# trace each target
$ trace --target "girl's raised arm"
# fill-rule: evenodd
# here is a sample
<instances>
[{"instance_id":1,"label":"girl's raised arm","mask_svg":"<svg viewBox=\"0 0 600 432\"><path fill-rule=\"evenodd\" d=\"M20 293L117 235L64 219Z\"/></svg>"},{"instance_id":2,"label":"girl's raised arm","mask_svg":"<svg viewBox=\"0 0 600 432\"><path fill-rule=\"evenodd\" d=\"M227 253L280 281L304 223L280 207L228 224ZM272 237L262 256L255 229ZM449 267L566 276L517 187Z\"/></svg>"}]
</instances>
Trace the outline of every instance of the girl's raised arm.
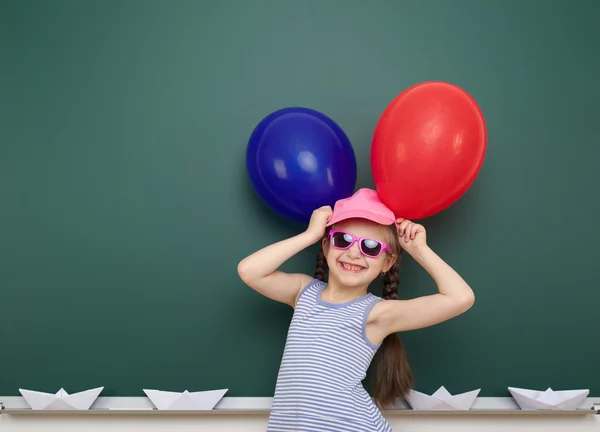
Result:
<instances>
[{"instance_id":1,"label":"girl's raised arm","mask_svg":"<svg viewBox=\"0 0 600 432\"><path fill-rule=\"evenodd\" d=\"M300 290L314 278L308 275L296 273L290 274L277 270L284 262L305 248L321 240L325 232L326 224L332 213L331 207L325 206L314 211L306 231L293 237L278 242L261 249L245 258L238 265L238 273L241 279L249 286L263 295L276 301L288 304L294 308Z\"/></svg>"}]
</instances>

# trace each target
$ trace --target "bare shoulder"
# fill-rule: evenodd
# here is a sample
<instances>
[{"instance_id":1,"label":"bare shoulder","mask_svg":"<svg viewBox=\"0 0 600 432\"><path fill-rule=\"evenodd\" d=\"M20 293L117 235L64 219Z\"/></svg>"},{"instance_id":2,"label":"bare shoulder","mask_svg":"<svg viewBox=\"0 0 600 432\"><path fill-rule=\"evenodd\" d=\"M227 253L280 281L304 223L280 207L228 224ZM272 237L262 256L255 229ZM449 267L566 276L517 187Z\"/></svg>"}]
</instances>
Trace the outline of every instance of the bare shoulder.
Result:
<instances>
[{"instance_id":1,"label":"bare shoulder","mask_svg":"<svg viewBox=\"0 0 600 432\"><path fill-rule=\"evenodd\" d=\"M386 311L390 309L390 300L384 300L376 302L371 309L367 318L367 323L371 323L379 320L385 315Z\"/></svg>"},{"instance_id":2,"label":"bare shoulder","mask_svg":"<svg viewBox=\"0 0 600 432\"><path fill-rule=\"evenodd\" d=\"M390 326L402 316L407 306L407 302L402 300L390 300L384 299L384 300L377 302L372 308L367 318L367 324L374 325L380 328L383 333L389 334L391 331Z\"/></svg>"}]
</instances>

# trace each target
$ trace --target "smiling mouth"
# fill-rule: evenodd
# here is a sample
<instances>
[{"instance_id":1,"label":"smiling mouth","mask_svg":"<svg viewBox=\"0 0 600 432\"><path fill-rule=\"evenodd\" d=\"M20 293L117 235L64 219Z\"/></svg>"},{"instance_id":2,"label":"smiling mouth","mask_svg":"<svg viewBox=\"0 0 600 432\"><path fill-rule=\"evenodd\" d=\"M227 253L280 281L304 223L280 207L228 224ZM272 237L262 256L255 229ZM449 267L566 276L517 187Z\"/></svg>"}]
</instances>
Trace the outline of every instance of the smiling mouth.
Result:
<instances>
[{"instance_id":1,"label":"smiling mouth","mask_svg":"<svg viewBox=\"0 0 600 432\"><path fill-rule=\"evenodd\" d=\"M344 262L339 262L340 266L343 270L356 273L365 270L365 267L360 266L346 263Z\"/></svg>"}]
</instances>

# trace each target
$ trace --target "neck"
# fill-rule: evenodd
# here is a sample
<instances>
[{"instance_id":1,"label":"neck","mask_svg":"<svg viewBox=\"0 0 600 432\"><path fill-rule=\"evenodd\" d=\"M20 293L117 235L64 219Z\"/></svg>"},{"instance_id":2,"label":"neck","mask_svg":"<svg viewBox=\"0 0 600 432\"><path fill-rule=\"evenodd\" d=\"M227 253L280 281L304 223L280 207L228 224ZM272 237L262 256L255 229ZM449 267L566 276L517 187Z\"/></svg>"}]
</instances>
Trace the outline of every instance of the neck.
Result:
<instances>
[{"instance_id":1,"label":"neck","mask_svg":"<svg viewBox=\"0 0 600 432\"><path fill-rule=\"evenodd\" d=\"M335 278L330 277L328 281L327 287L323 290L322 299L331 303L344 303L355 299L364 296L367 292L368 285L364 285L352 287L349 287L342 284Z\"/></svg>"}]
</instances>

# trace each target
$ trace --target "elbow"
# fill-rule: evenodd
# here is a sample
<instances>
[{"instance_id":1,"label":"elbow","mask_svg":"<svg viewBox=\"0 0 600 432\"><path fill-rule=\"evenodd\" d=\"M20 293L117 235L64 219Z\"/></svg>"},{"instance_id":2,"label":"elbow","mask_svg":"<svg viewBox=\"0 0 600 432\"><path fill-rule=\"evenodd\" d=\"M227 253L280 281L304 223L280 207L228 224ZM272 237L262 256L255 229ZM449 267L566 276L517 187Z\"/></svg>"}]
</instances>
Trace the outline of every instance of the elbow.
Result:
<instances>
[{"instance_id":1,"label":"elbow","mask_svg":"<svg viewBox=\"0 0 600 432\"><path fill-rule=\"evenodd\" d=\"M242 281L248 285L251 278L250 273L250 269L245 260L243 260L238 263L237 270L238 275Z\"/></svg>"},{"instance_id":2,"label":"elbow","mask_svg":"<svg viewBox=\"0 0 600 432\"><path fill-rule=\"evenodd\" d=\"M475 296L472 290L470 290L470 292L464 296L461 300L461 306L464 312L465 312L471 308L474 304L475 300Z\"/></svg>"},{"instance_id":3,"label":"elbow","mask_svg":"<svg viewBox=\"0 0 600 432\"><path fill-rule=\"evenodd\" d=\"M257 270L254 265L253 265L245 259L238 263L237 270L238 275L242 281L250 288L255 289L261 278L261 277L257 272Z\"/></svg>"}]
</instances>

